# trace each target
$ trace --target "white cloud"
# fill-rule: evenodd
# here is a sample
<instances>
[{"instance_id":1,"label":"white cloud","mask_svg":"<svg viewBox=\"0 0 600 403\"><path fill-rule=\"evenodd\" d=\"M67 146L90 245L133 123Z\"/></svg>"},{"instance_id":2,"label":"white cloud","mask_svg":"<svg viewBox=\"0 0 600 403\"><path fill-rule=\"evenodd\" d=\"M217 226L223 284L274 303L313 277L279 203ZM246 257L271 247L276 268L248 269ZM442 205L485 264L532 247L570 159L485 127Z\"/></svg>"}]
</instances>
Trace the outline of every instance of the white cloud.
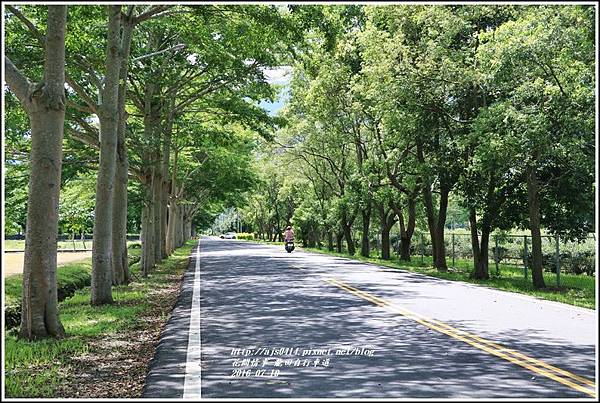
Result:
<instances>
[{"instance_id":1,"label":"white cloud","mask_svg":"<svg viewBox=\"0 0 600 403\"><path fill-rule=\"evenodd\" d=\"M292 66L282 66L274 69L265 69L263 72L267 81L271 84L285 84L289 83L290 79L290 74L292 71Z\"/></svg>"}]
</instances>

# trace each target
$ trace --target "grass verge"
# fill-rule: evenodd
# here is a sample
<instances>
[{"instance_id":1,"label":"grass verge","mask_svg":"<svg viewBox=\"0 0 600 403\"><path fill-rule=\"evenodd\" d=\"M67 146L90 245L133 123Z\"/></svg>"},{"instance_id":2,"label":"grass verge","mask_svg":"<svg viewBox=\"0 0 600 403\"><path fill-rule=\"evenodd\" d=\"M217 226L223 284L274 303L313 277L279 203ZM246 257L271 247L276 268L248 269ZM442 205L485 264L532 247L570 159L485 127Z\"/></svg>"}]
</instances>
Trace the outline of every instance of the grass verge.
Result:
<instances>
[{"instance_id":1,"label":"grass verge","mask_svg":"<svg viewBox=\"0 0 600 403\"><path fill-rule=\"evenodd\" d=\"M58 340L49 339L32 342L18 339L16 328L5 333L5 392L8 398L131 398L140 397L146 374L148 364L151 359L162 328L167 319L178 296L181 279L188 266L189 256L196 241L189 241L160 264L155 269L147 278L140 277L138 263L130 266L135 280L127 285L113 287L113 304L91 307L89 286L77 292L59 304L60 317L67 334L65 338Z\"/></svg>"},{"instance_id":2,"label":"grass verge","mask_svg":"<svg viewBox=\"0 0 600 403\"><path fill-rule=\"evenodd\" d=\"M73 295L76 290L83 288L91 284L91 272L92 268L91 257L79 262L68 263L57 267L57 293L59 302ZM22 274L16 274L5 279L5 327L11 328L19 324L21 314L22 278ZM136 246L130 246L128 250L128 258L130 267L140 260L141 249Z\"/></svg>"},{"instance_id":3,"label":"grass verge","mask_svg":"<svg viewBox=\"0 0 600 403\"><path fill-rule=\"evenodd\" d=\"M490 263L490 280L479 280L470 278L473 266L472 260L460 259L455 259L455 267L449 267L448 272L441 272L432 267L432 257L425 257L422 261L420 256L413 257L411 262L400 261L395 255L389 260L383 260L378 255L367 258L357 254L353 256L345 252L339 253L322 248L300 248L304 250L341 257L421 274L453 281L460 281L502 290L524 294L547 300L554 301L591 309L595 309L595 277L583 275L568 274L564 273L560 275L560 287L556 287L556 273L544 272L544 279L547 286L546 289L536 290L533 286L530 272L527 279L524 278L523 268L510 265L500 265L499 275L496 275L495 266ZM259 240L253 240L256 242L283 246L283 242L271 242Z\"/></svg>"}]
</instances>

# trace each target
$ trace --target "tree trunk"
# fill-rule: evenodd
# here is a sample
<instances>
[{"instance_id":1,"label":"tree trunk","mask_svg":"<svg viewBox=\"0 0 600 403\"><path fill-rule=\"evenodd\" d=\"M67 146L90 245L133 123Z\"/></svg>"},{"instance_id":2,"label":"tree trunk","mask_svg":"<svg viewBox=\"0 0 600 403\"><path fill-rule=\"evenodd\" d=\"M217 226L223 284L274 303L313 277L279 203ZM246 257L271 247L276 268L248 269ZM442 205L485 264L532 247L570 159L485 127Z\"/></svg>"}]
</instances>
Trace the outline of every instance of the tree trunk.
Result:
<instances>
[{"instance_id":1,"label":"tree trunk","mask_svg":"<svg viewBox=\"0 0 600 403\"><path fill-rule=\"evenodd\" d=\"M92 305L100 305L112 302L112 231L113 195L116 166L118 117L118 102L119 72L121 64L120 47L121 6L109 6L108 40L107 47L105 84L102 93L102 101L98 108L100 125L100 149L99 168L96 188L95 217L93 237L92 260L91 300Z\"/></svg>"},{"instance_id":2,"label":"tree trunk","mask_svg":"<svg viewBox=\"0 0 600 403\"><path fill-rule=\"evenodd\" d=\"M361 256L365 257L369 257L370 255L369 231L370 225L371 205L368 208L362 211L362 225L361 248Z\"/></svg>"},{"instance_id":3,"label":"tree trunk","mask_svg":"<svg viewBox=\"0 0 600 403\"><path fill-rule=\"evenodd\" d=\"M435 267L440 271L447 271L447 266L445 252L445 246L444 237L445 225L448 202L448 198L449 192L445 190L442 190L440 196L440 203L437 222L435 231L436 237L436 244Z\"/></svg>"},{"instance_id":4,"label":"tree trunk","mask_svg":"<svg viewBox=\"0 0 600 403\"><path fill-rule=\"evenodd\" d=\"M175 242L175 232L177 216L176 210L177 198L179 190L177 186L178 160L178 149L175 147L174 153L172 173L170 186L171 190L169 196L169 200L166 242L166 251L168 255L173 253Z\"/></svg>"},{"instance_id":5,"label":"tree trunk","mask_svg":"<svg viewBox=\"0 0 600 403\"><path fill-rule=\"evenodd\" d=\"M408 224L406 228L406 231L402 238L402 258L407 261L410 261L410 249L412 237L416 226L416 195L412 194L408 201Z\"/></svg>"},{"instance_id":6,"label":"tree trunk","mask_svg":"<svg viewBox=\"0 0 600 403\"><path fill-rule=\"evenodd\" d=\"M187 219L185 223L185 239L186 241L191 239L192 235L192 224L191 219Z\"/></svg>"},{"instance_id":7,"label":"tree trunk","mask_svg":"<svg viewBox=\"0 0 600 403\"><path fill-rule=\"evenodd\" d=\"M471 238L473 253L474 267L473 278L478 279L489 279L489 241L491 230L489 219L484 219L482 225L481 241L479 238L477 227L476 212L474 208L470 208L469 215Z\"/></svg>"},{"instance_id":8,"label":"tree trunk","mask_svg":"<svg viewBox=\"0 0 600 403\"><path fill-rule=\"evenodd\" d=\"M471 207L469 210L469 219L471 239L473 256L474 270L474 277L478 279L478 271L480 259L480 252L479 239L477 227L476 213L475 208Z\"/></svg>"},{"instance_id":9,"label":"tree trunk","mask_svg":"<svg viewBox=\"0 0 600 403\"><path fill-rule=\"evenodd\" d=\"M410 250L412 238L415 229L416 223L416 202L415 197L417 196L413 194L409 197L408 202L408 222L405 228L402 212L400 209L395 209L399 220L401 229L400 236L400 259L404 261L410 261Z\"/></svg>"},{"instance_id":10,"label":"tree trunk","mask_svg":"<svg viewBox=\"0 0 600 403\"><path fill-rule=\"evenodd\" d=\"M480 251L479 266L476 273L476 278L481 279L489 279L489 246L490 230L489 226L484 225L482 228L481 240L480 245Z\"/></svg>"},{"instance_id":11,"label":"tree trunk","mask_svg":"<svg viewBox=\"0 0 600 403\"><path fill-rule=\"evenodd\" d=\"M332 251L334 250L333 241L333 235L332 231L328 231L327 234L327 247L328 251Z\"/></svg>"},{"instance_id":12,"label":"tree trunk","mask_svg":"<svg viewBox=\"0 0 600 403\"><path fill-rule=\"evenodd\" d=\"M167 218L169 194L169 173L170 151L173 123L174 117L170 114L165 128L162 155L161 173L162 175L161 203L160 240L160 253L162 258L166 258L170 254L167 250Z\"/></svg>"},{"instance_id":13,"label":"tree trunk","mask_svg":"<svg viewBox=\"0 0 600 403\"><path fill-rule=\"evenodd\" d=\"M128 166L127 157L125 149L124 138L118 139L117 150L117 164L115 178L115 187L113 197L112 236L112 254L113 276L113 284L117 285L130 283L130 275L128 267L127 244L127 196Z\"/></svg>"},{"instance_id":14,"label":"tree trunk","mask_svg":"<svg viewBox=\"0 0 600 403\"><path fill-rule=\"evenodd\" d=\"M344 236L344 232L342 231L340 231L336 233L336 249L338 253L342 253L342 243Z\"/></svg>"},{"instance_id":15,"label":"tree trunk","mask_svg":"<svg viewBox=\"0 0 600 403\"><path fill-rule=\"evenodd\" d=\"M386 260L390 260L390 232L395 222L394 216L395 214L394 209L386 207L383 203L379 203L377 207L379 211L380 219L381 233L381 255L382 259Z\"/></svg>"},{"instance_id":16,"label":"tree trunk","mask_svg":"<svg viewBox=\"0 0 600 403\"><path fill-rule=\"evenodd\" d=\"M154 218L152 205L151 188L152 190L151 179L142 184L144 197L143 198L142 218L141 239L142 246L141 265L141 269L143 277L147 276L155 265L154 254L154 224L153 220ZM149 174L145 177L148 178Z\"/></svg>"},{"instance_id":17,"label":"tree trunk","mask_svg":"<svg viewBox=\"0 0 600 403\"><path fill-rule=\"evenodd\" d=\"M29 188L27 209L26 240L24 257L21 320L19 336L31 340L49 336L61 338L64 334L64 329L59 319L56 277L56 260L58 225L58 209L60 192L65 106L66 101L64 92L65 38L67 6L48 6L47 31L43 80L31 93L32 83L5 57L5 76L7 85L18 98L29 117L31 128L31 143Z\"/></svg>"},{"instance_id":18,"label":"tree trunk","mask_svg":"<svg viewBox=\"0 0 600 403\"><path fill-rule=\"evenodd\" d=\"M343 231L344 237L346 241L348 252L348 254L353 255L354 255L356 251L352 236L351 230L351 226L347 224L343 224Z\"/></svg>"},{"instance_id":19,"label":"tree trunk","mask_svg":"<svg viewBox=\"0 0 600 403\"><path fill-rule=\"evenodd\" d=\"M542 248L540 224L540 206L539 185L534 166L527 166L527 188L528 200L529 220L532 242L531 246L532 260L533 265L532 270L532 278L534 287L538 289L545 288L545 284L543 276L542 259Z\"/></svg>"},{"instance_id":20,"label":"tree trunk","mask_svg":"<svg viewBox=\"0 0 600 403\"><path fill-rule=\"evenodd\" d=\"M155 183L157 179L155 173L157 164L156 149L159 147L156 145L161 118L161 108L160 101L156 95L160 90L156 81L152 80L146 80L144 84L144 114L143 123L144 127L143 132L144 142L147 144L143 150L142 167L144 174L143 186L144 190L144 201L142 227L142 232L145 233L142 242L142 273L145 275L149 274L156 262L156 258L157 254L155 250L157 243L156 236L158 223L155 218L157 218L154 193L159 184ZM148 39L148 49L154 50L158 49L159 43L159 38L155 34L151 32ZM161 233L159 227L157 232Z\"/></svg>"},{"instance_id":21,"label":"tree trunk","mask_svg":"<svg viewBox=\"0 0 600 403\"><path fill-rule=\"evenodd\" d=\"M177 219L176 204L175 198L173 194L171 194L168 209L168 218L167 227L166 242L167 254L170 255L173 253L175 244L175 231L177 223L176 224Z\"/></svg>"},{"instance_id":22,"label":"tree trunk","mask_svg":"<svg viewBox=\"0 0 600 403\"><path fill-rule=\"evenodd\" d=\"M129 167L126 144L125 143L127 114L125 108L129 57L132 33L134 25L132 18L127 17L123 18L123 30L121 43L122 53L118 94L118 113L119 119L117 131L117 153L114 194L113 193L112 246L113 285L128 284L131 279L128 266L127 243L127 195L128 173Z\"/></svg>"},{"instance_id":23,"label":"tree trunk","mask_svg":"<svg viewBox=\"0 0 600 403\"><path fill-rule=\"evenodd\" d=\"M432 255L433 259L434 267L436 267L438 248L437 241L436 224L436 220L431 190L428 181L423 180L423 195L426 214L427 220L428 229L430 234L432 247Z\"/></svg>"},{"instance_id":24,"label":"tree trunk","mask_svg":"<svg viewBox=\"0 0 600 403\"><path fill-rule=\"evenodd\" d=\"M153 167L154 176L152 194L153 200L154 228L154 250L156 263L160 263L162 261L161 248L161 228L162 204L161 206L162 198L162 169L159 161L161 153L157 152L154 155L155 161L157 161Z\"/></svg>"},{"instance_id":25,"label":"tree trunk","mask_svg":"<svg viewBox=\"0 0 600 403\"><path fill-rule=\"evenodd\" d=\"M390 258L390 228L385 226L383 226L381 230L381 255L382 259L387 260L391 259Z\"/></svg>"},{"instance_id":26,"label":"tree trunk","mask_svg":"<svg viewBox=\"0 0 600 403\"><path fill-rule=\"evenodd\" d=\"M178 225L177 232L178 232L177 237L177 248L181 247L184 243L184 234L185 212L185 205L183 205L178 207L179 216L177 220Z\"/></svg>"}]
</instances>

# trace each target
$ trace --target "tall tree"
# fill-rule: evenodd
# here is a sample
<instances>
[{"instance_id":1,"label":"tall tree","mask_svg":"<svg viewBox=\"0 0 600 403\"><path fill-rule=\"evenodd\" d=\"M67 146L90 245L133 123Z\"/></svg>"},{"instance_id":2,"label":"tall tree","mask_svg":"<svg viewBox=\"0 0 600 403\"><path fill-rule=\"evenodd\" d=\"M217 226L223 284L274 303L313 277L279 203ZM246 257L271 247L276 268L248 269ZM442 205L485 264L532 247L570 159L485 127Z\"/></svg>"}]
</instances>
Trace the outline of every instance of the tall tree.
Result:
<instances>
[{"instance_id":1,"label":"tall tree","mask_svg":"<svg viewBox=\"0 0 600 403\"><path fill-rule=\"evenodd\" d=\"M122 59L120 34L121 26L121 6L108 6L108 27L106 57L106 71L104 79L104 84L100 91L101 99L98 108L101 135L100 142L100 158L96 189L95 221L93 234L94 240L92 254L91 302L94 306L112 302L112 284L113 280L112 249L113 242L112 233L113 196L116 166L117 150L117 135L119 119L118 102L119 74Z\"/></svg>"},{"instance_id":2,"label":"tall tree","mask_svg":"<svg viewBox=\"0 0 600 403\"><path fill-rule=\"evenodd\" d=\"M482 35L483 43L478 54L487 78L486 84L495 91L497 101L490 108L496 109L497 124L503 132L511 134L510 140L517 146L522 182L526 190L527 227L531 230L532 244L532 277L535 288L544 288L541 232L543 223L553 232L580 236L592 227L589 214L584 213L593 203L593 177L589 168L594 156L593 131L594 102L593 89L594 75L593 8L580 6L526 7L518 18L503 24L495 30ZM579 192L564 192L576 182Z\"/></svg>"},{"instance_id":3,"label":"tall tree","mask_svg":"<svg viewBox=\"0 0 600 403\"><path fill-rule=\"evenodd\" d=\"M64 87L65 79L65 39L67 12L67 6L48 6L44 68L42 81L34 84L5 56L4 65L6 82L12 92L16 95L29 117L31 128L31 151L30 162L32 175L30 175L23 280L22 313L20 331L20 336L31 339L49 336L59 337L64 334L64 329L59 319L56 278L56 261L58 218L58 208L60 191L63 137L66 99Z\"/></svg>"}]
</instances>

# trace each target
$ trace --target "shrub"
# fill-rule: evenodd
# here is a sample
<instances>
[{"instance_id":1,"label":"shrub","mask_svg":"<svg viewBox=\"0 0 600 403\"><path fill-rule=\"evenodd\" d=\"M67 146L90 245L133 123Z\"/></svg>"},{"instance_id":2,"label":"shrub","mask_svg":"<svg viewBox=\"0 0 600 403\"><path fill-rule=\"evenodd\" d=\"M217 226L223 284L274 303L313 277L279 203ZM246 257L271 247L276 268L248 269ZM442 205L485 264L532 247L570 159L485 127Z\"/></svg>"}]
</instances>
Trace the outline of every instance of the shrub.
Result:
<instances>
[{"instance_id":1,"label":"shrub","mask_svg":"<svg viewBox=\"0 0 600 403\"><path fill-rule=\"evenodd\" d=\"M252 233L247 233L241 232L243 233L237 233L236 236L237 239L253 240L255 239L255 235Z\"/></svg>"}]
</instances>

